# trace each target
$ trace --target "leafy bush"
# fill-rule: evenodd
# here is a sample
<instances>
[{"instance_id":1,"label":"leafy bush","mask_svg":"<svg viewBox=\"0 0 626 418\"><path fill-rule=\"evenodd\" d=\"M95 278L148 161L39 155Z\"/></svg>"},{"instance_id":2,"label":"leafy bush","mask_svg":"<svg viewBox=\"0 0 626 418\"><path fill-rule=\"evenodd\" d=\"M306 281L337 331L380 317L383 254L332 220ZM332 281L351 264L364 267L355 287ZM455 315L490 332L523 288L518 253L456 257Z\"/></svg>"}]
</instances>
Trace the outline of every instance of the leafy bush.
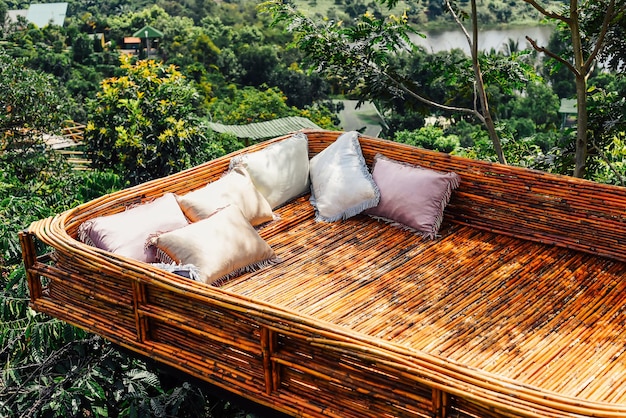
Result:
<instances>
[{"instance_id":1,"label":"leafy bush","mask_svg":"<svg viewBox=\"0 0 626 418\"><path fill-rule=\"evenodd\" d=\"M394 138L395 141L428 149L449 153L454 151L460 146L460 142L458 136L451 134L446 135L443 129L435 126L427 126L415 131L403 131L397 132Z\"/></svg>"},{"instance_id":2,"label":"leafy bush","mask_svg":"<svg viewBox=\"0 0 626 418\"><path fill-rule=\"evenodd\" d=\"M123 182L120 176L110 171L88 171L75 174L80 182L76 190L77 199L83 202L87 202L103 195L108 194L126 187L127 183Z\"/></svg>"},{"instance_id":3,"label":"leafy bush","mask_svg":"<svg viewBox=\"0 0 626 418\"><path fill-rule=\"evenodd\" d=\"M169 66L150 60L133 63L129 55L121 55L122 76L107 79L102 82L102 89L94 100L88 102L90 117L85 133L89 156L98 170L112 169L124 179L133 184L168 175L189 167L191 163L191 155L198 151L203 138L194 110L199 97L192 85L174 66Z\"/></svg>"}]
</instances>

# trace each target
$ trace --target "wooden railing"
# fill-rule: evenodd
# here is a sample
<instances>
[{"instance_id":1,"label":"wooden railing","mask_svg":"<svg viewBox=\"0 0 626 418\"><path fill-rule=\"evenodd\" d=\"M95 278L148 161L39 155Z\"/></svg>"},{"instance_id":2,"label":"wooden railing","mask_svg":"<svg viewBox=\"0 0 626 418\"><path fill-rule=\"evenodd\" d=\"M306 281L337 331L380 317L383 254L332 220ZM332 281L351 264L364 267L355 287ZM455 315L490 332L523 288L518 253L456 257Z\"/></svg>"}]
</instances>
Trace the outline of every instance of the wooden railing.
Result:
<instances>
[{"instance_id":1,"label":"wooden railing","mask_svg":"<svg viewBox=\"0 0 626 418\"><path fill-rule=\"evenodd\" d=\"M67 142L67 148L61 148L56 151L65 157L74 170L89 170L91 165L91 161L83 151L74 148L83 144L85 125L77 123L73 121L66 121L66 125L62 130L62 136Z\"/></svg>"},{"instance_id":2,"label":"wooden railing","mask_svg":"<svg viewBox=\"0 0 626 418\"><path fill-rule=\"evenodd\" d=\"M77 123L73 121L66 121L67 126L62 129L62 136L67 139L77 144L81 144L83 140L84 136L85 125Z\"/></svg>"}]
</instances>

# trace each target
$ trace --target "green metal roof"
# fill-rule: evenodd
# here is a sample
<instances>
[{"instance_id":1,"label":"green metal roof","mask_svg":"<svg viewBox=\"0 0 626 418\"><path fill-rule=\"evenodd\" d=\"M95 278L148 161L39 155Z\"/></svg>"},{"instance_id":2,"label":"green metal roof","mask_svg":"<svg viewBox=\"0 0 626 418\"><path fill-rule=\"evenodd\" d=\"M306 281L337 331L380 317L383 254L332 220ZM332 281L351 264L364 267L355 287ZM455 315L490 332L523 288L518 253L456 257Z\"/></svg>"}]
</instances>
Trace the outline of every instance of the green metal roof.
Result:
<instances>
[{"instance_id":1,"label":"green metal roof","mask_svg":"<svg viewBox=\"0 0 626 418\"><path fill-rule=\"evenodd\" d=\"M239 138L245 138L253 140L258 140L271 138L280 136L306 128L315 129L320 129L317 125L308 119L303 117L286 117L269 121L253 123L245 125L227 125L210 122L209 127L213 130L220 133L229 133Z\"/></svg>"},{"instance_id":2,"label":"green metal roof","mask_svg":"<svg viewBox=\"0 0 626 418\"><path fill-rule=\"evenodd\" d=\"M574 114L578 113L577 112L577 100L575 99L561 99L561 105L560 103L559 113Z\"/></svg>"},{"instance_id":3,"label":"green metal roof","mask_svg":"<svg viewBox=\"0 0 626 418\"><path fill-rule=\"evenodd\" d=\"M148 25L147 25L133 34L133 37L146 38L161 38L164 36L163 33L152 27Z\"/></svg>"}]
</instances>

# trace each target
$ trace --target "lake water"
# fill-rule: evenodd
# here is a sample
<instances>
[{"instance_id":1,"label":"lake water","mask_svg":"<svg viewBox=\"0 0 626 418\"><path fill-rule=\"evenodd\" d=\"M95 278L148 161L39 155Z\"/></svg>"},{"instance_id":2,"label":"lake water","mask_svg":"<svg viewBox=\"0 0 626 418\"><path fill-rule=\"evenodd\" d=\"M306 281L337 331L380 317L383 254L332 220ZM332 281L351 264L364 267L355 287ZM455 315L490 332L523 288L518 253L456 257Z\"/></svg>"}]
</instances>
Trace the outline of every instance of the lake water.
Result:
<instances>
[{"instance_id":1,"label":"lake water","mask_svg":"<svg viewBox=\"0 0 626 418\"><path fill-rule=\"evenodd\" d=\"M519 50L530 49L532 48L530 44L525 37L528 36L537 41L539 46L547 46L548 42L553 31L553 28L549 26L531 26L527 27L517 27L513 28L480 30L478 37L480 50L489 51L493 48L497 51L503 51L504 46L508 44L508 40L512 39L518 42ZM463 33L459 28L455 30L446 30L425 32L426 38L422 38L415 35L411 35L411 40L416 44L424 47L427 51L436 52L457 48L463 50L469 54L470 49L467 41Z\"/></svg>"}]
</instances>

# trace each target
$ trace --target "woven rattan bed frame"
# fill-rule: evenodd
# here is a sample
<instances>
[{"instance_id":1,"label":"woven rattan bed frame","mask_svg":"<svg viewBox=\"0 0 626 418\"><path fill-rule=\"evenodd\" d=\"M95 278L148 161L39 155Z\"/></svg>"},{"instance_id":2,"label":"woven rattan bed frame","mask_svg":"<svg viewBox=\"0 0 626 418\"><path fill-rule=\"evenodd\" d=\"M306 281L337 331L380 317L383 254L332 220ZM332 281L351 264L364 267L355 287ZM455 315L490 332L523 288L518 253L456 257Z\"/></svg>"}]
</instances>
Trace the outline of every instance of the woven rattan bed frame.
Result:
<instances>
[{"instance_id":1,"label":"woven rattan bed frame","mask_svg":"<svg viewBox=\"0 0 626 418\"><path fill-rule=\"evenodd\" d=\"M437 153L363 136L360 142L368 164L379 151L388 157L460 174L462 182L449 205L440 238L430 241L361 215L339 223L316 223L307 196L278 209L281 219L260 230L284 263L233 279L220 288L210 287L85 245L75 240L78 226L90 217L122 211L127 204L152 199L165 193L195 189L220 176L227 168L230 155L184 172L103 197L51 218L36 222L20 235L33 308L101 335L118 344L255 401L294 416L376 417L515 416L626 416L626 189ZM335 140L339 132L307 131L311 156ZM39 241L53 248L51 256L35 256ZM255 151L270 141L248 148Z\"/></svg>"}]
</instances>

